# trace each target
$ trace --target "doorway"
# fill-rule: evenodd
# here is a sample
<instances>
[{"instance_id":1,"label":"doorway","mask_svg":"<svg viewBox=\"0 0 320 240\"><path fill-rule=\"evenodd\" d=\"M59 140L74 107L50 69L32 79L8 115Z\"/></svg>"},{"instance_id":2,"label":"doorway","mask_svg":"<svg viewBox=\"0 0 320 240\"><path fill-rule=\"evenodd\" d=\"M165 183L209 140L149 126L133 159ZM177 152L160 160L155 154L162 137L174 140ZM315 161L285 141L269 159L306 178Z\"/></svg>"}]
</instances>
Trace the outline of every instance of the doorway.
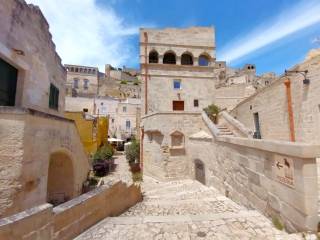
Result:
<instances>
[{"instance_id":1,"label":"doorway","mask_svg":"<svg viewBox=\"0 0 320 240\"><path fill-rule=\"evenodd\" d=\"M195 165L195 179L205 185L206 184L205 175L205 166L203 162L200 160L198 159L194 161Z\"/></svg>"},{"instance_id":2,"label":"doorway","mask_svg":"<svg viewBox=\"0 0 320 240\"><path fill-rule=\"evenodd\" d=\"M255 113L254 114L254 120L255 130L254 135L253 137L257 139L261 139L261 131L260 126L259 113L257 112Z\"/></svg>"}]
</instances>

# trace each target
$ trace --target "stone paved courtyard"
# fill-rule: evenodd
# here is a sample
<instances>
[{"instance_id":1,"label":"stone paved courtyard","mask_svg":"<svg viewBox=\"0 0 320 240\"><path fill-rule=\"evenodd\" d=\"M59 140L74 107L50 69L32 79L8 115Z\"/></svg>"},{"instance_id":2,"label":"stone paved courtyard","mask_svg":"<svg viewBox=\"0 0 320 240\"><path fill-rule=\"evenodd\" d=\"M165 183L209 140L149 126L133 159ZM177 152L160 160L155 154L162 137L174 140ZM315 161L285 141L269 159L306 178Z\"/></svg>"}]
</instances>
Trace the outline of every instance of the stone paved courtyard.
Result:
<instances>
[{"instance_id":1,"label":"stone paved courtyard","mask_svg":"<svg viewBox=\"0 0 320 240\"><path fill-rule=\"evenodd\" d=\"M185 240L190 239L277 239L303 239L300 234L289 234L278 230L272 225L271 221L258 212L253 210L248 210L242 207L218 193L216 189L207 187L196 181L190 180L186 180L167 182L159 182L149 177L145 176L142 185L144 196L144 201L137 204L119 217L109 217L92 227L75 239L78 240L105 240L109 239L130 240L137 239L158 240L162 239L171 240L181 239ZM124 160L121 156L120 160Z\"/></svg>"}]
</instances>

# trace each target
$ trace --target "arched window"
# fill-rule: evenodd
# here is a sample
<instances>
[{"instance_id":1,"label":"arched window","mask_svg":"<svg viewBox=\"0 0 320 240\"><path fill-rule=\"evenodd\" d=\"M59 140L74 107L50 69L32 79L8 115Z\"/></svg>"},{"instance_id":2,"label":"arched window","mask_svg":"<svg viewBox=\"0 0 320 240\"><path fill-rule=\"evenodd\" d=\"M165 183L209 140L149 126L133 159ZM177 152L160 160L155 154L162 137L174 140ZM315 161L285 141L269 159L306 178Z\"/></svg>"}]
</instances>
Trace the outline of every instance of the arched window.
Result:
<instances>
[{"instance_id":1,"label":"arched window","mask_svg":"<svg viewBox=\"0 0 320 240\"><path fill-rule=\"evenodd\" d=\"M149 63L158 63L158 53L154 50L150 52L149 55Z\"/></svg>"},{"instance_id":2,"label":"arched window","mask_svg":"<svg viewBox=\"0 0 320 240\"><path fill-rule=\"evenodd\" d=\"M182 53L181 60L181 65L193 65L193 58L190 54L186 53L184 53L183 55Z\"/></svg>"},{"instance_id":3,"label":"arched window","mask_svg":"<svg viewBox=\"0 0 320 240\"><path fill-rule=\"evenodd\" d=\"M200 55L199 58L199 66L209 66L209 57L205 55Z\"/></svg>"},{"instance_id":4,"label":"arched window","mask_svg":"<svg viewBox=\"0 0 320 240\"><path fill-rule=\"evenodd\" d=\"M164 54L163 60L163 64L176 64L176 57L174 53L172 52L168 52Z\"/></svg>"}]
</instances>

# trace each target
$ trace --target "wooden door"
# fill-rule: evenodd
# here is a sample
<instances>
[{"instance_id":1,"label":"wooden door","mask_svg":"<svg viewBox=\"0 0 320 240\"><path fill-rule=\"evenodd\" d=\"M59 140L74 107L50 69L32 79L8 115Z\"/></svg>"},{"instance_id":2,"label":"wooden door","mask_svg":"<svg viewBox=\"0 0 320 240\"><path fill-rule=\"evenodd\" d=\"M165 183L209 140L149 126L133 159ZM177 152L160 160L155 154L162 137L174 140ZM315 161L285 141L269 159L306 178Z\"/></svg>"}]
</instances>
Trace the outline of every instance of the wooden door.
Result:
<instances>
[{"instance_id":1,"label":"wooden door","mask_svg":"<svg viewBox=\"0 0 320 240\"><path fill-rule=\"evenodd\" d=\"M173 101L173 111L184 111L184 101Z\"/></svg>"}]
</instances>

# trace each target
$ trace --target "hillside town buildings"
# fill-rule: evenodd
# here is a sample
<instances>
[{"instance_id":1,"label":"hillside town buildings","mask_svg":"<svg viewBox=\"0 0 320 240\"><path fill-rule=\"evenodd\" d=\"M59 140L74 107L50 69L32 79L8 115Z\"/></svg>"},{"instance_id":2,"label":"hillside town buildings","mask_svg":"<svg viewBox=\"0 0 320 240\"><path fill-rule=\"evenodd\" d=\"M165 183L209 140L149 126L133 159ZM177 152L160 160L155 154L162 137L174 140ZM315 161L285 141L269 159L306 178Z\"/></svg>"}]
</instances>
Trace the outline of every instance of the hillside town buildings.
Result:
<instances>
[{"instance_id":1,"label":"hillside town buildings","mask_svg":"<svg viewBox=\"0 0 320 240\"><path fill-rule=\"evenodd\" d=\"M229 68L223 60L216 60L215 31L213 27L168 28L162 29L140 28L140 70L117 68L107 65L103 73L95 66L62 65L49 31L49 26L39 8L22 0L8 0L0 4L0 239L12 240L21 239L49 240L60 239L100 239L107 238L130 239L187 239L191 238L256 239L303 239L302 234L290 235L287 232L317 232L319 227L319 125L320 57L319 50L312 51L305 60L278 76L268 73L257 76L255 64L247 64L241 69ZM112 174L99 179L101 186L85 194L83 186L90 180L91 160L88 155L93 154L98 145L105 144L108 136L130 141L134 136L140 140L140 163L144 179L135 183L124 155L114 156L116 169ZM104 136L96 137L95 120L104 117ZM203 109L213 104L221 109L215 116ZM94 150L85 141L100 139ZM283 227L286 231L280 231L275 228ZM89 123L89 127L81 128Z\"/></svg>"}]
</instances>

